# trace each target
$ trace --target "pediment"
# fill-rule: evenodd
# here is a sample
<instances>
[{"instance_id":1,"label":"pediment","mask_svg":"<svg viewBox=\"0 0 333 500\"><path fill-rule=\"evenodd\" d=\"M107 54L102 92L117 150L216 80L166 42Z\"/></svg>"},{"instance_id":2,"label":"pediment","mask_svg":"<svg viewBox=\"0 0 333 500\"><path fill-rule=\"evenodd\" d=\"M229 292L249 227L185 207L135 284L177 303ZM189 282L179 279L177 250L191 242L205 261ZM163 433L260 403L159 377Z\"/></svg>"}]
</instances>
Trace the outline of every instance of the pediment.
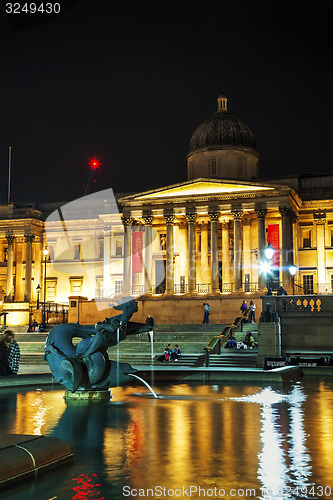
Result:
<instances>
[{"instance_id":1,"label":"pediment","mask_svg":"<svg viewBox=\"0 0 333 500\"><path fill-rule=\"evenodd\" d=\"M244 193L249 192L249 193L267 191L272 191L281 186L263 184L256 182L242 182L230 180L198 179L194 181L189 181L182 183L168 186L128 196L118 201L138 201L159 199L182 198L189 197L194 198L204 196L214 196L230 194Z\"/></svg>"}]
</instances>

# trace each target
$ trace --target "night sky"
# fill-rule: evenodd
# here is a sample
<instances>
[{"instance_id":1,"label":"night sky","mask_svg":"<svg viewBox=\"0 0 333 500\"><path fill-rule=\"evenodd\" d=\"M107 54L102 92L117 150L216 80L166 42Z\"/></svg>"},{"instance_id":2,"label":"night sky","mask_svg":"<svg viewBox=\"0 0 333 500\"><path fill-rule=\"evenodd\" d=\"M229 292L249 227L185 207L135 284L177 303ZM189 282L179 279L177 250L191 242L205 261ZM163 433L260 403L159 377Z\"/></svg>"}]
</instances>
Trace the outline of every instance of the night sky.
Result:
<instances>
[{"instance_id":1,"label":"night sky","mask_svg":"<svg viewBox=\"0 0 333 500\"><path fill-rule=\"evenodd\" d=\"M71 9L68 1L65 14L44 23L27 27L28 20L10 19L5 14L5 2L1 3L0 22L0 94L1 98L0 149L1 178L0 203L7 203L8 147L12 147L11 201L70 201L83 196L89 173L89 158L97 157L102 163L89 192L112 188L116 193L140 191L186 180L186 154L191 135L201 122L216 111L216 100L221 89L228 96L228 111L244 121L255 134L260 155L260 177L265 178L301 173L332 173L332 4L332 0L242 0L191 2L115 2L111 0L73 0Z\"/></svg>"}]
</instances>

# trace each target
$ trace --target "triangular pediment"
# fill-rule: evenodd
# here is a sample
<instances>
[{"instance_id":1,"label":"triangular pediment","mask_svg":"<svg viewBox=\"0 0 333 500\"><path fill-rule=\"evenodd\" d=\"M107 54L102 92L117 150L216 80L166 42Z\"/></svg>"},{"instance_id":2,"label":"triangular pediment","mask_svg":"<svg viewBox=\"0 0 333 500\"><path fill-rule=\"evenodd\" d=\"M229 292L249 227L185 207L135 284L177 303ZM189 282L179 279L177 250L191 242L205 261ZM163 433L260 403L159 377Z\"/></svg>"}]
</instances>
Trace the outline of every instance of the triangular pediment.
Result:
<instances>
[{"instance_id":1,"label":"triangular pediment","mask_svg":"<svg viewBox=\"0 0 333 500\"><path fill-rule=\"evenodd\" d=\"M133 201L150 200L168 198L174 198L195 197L209 195L213 196L220 195L243 193L250 192L271 191L277 188L278 186L263 184L256 182L243 182L231 180L196 179L195 181L189 181L152 190L125 197L120 200Z\"/></svg>"}]
</instances>

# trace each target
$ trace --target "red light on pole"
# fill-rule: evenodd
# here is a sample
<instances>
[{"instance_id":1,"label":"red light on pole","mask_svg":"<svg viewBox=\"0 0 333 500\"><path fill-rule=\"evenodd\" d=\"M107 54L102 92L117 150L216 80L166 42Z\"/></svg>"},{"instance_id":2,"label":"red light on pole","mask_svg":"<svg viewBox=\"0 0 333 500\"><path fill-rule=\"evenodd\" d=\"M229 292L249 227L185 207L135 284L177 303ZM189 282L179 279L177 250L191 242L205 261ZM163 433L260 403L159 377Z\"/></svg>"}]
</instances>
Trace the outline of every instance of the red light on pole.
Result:
<instances>
[{"instance_id":1,"label":"red light on pole","mask_svg":"<svg viewBox=\"0 0 333 500\"><path fill-rule=\"evenodd\" d=\"M89 160L90 171L88 179L83 196L87 196L86 195L88 192L88 190L93 179L93 177L95 170L99 168L101 163L100 164L100 160L99 160L94 157L94 158Z\"/></svg>"}]
</instances>

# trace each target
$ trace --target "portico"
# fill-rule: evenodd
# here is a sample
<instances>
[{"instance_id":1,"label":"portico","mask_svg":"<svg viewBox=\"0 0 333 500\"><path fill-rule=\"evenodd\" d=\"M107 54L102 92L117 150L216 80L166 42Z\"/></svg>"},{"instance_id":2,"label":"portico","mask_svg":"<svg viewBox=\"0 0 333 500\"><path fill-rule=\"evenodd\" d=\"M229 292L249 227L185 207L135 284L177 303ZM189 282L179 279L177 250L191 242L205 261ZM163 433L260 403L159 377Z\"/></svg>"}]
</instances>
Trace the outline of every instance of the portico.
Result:
<instances>
[{"instance_id":1,"label":"portico","mask_svg":"<svg viewBox=\"0 0 333 500\"><path fill-rule=\"evenodd\" d=\"M260 266L268 240L268 225L278 234L277 241L279 246L275 248L279 262L277 271L292 261L293 245L290 237L292 225L299 208L299 199L295 191L288 186L242 181L228 181L221 179L198 179L125 197L118 199L119 205L134 226L143 226L143 232L152 227L158 232L160 246L153 247L151 255L146 257L144 264L151 270L152 281L146 291L151 294L183 294L194 295L207 293L216 295L242 291L255 292L263 292L266 286L266 282L260 271ZM278 277L285 287L289 288L289 273L283 272ZM144 289L144 279L145 267L135 285L141 284ZM159 283L159 270L165 268L165 278ZM126 245L130 253L130 247Z\"/></svg>"}]
</instances>

